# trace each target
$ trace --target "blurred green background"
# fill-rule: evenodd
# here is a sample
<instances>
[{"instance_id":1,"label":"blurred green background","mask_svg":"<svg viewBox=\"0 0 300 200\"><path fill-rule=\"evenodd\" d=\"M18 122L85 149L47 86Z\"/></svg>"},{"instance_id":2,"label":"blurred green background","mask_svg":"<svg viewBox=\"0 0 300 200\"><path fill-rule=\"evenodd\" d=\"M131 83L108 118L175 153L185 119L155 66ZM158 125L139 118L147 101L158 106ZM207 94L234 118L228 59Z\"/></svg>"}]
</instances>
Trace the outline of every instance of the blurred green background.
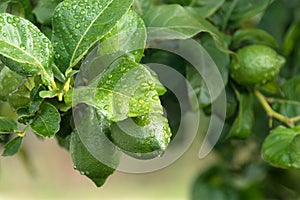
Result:
<instances>
[{"instance_id":1,"label":"blurred green background","mask_svg":"<svg viewBox=\"0 0 300 200\"><path fill-rule=\"evenodd\" d=\"M0 158L0 199L10 200L11 199L105 199L109 200L114 199L137 199L141 200L146 199L171 199L173 200L190 199L190 192L194 180L201 171L216 161L216 157L213 152L203 160L199 160L198 155L200 147L201 135L197 138L189 149L182 157L169 167L156 172L145 174L130 174L119 172L114 173L101 188L96 188L94 184L88 179L77 171L73 169L73 165L69 153L65 150L59 147L55 139L40 140L32 134L28 134L24 142L24 147L27 151L29 159L30 165L26 165L21 153L14 157ZM207 120L203 118L201 125L200 131L204 130L206 126ZM3 108L1 112L8 112Z\"/></svg>"}]
</instances>

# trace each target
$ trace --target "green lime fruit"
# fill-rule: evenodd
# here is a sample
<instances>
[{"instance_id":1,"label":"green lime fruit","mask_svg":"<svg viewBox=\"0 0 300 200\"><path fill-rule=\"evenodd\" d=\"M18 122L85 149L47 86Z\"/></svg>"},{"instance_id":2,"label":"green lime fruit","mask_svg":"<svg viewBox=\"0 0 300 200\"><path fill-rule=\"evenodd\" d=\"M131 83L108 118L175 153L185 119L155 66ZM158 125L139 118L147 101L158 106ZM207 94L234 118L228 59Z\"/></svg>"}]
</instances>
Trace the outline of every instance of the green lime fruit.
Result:
<instances>
[{"instance_id":1,"label":"green lime fruit","mask_svg":"<svg viewBox=\"0 0 300 200\"><path fill-rule=\"evenodd\" d=\"M143 116L134 118L130 118L118 123L113 123L111 127L111 138L113 143L117 146L125 153L135 158L142 159L152 159L156 157L161 156L170 142L171 132L169 127L168 120L164 117L158 114L153 114L150 116Z\"/></svg>"},{"instance_id":2,"label":"green lime fruit","mask_svg":"<svg viewBox=\"0 0 300 200\"><path fill-rule=\"evenodd\" d=\"M233 61L230 68L230 74L233 79L239 84L245 86L250 86L250 87L263 85L275 79L279 72L281 68L285 63L285 58L281 56L275 51L269 47L261 45L250 45L243 48L239 49L237 53L238 61L234 60Z\"/></svg>"}]
</instances>

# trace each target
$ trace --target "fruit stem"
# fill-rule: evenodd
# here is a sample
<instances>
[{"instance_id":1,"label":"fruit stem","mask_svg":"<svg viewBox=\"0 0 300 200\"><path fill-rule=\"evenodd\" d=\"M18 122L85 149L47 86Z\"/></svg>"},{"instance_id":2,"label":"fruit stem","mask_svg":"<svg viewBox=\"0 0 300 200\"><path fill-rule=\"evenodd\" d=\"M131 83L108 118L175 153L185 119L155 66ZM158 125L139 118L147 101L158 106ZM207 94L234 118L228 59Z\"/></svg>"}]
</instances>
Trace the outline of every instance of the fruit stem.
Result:
<instances>
[{"instance_id":1,"label":"fruit stem","mask_svg":"<svg viewBox=\"0 0 300 200\"><path fill-rule=\"evenodd\" d=\"M273 110L271 106L269 104L265 96L257 90L254 90L254 94L257 98L263 107L267 114L270 118L274 118L284 123L290 127L292 128L296 125L293 124L298 121L300 121L300 117L290 118L279 113Z\"/></svg>"}]
</instances>

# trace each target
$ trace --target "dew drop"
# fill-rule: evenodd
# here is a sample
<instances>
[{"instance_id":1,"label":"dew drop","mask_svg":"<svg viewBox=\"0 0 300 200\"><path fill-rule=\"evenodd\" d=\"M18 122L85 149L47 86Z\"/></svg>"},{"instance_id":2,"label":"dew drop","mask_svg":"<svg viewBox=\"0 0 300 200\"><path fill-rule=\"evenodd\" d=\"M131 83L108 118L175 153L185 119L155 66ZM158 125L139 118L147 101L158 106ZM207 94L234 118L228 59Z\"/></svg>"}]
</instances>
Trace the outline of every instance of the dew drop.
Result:
<instances>
[{"instance_id":1,"label":"dew drop","mask_svg":"<svg viewBox=\"0 0 300 200\"><path fill-rule=\"evenodd\" d=\"M140 80L145 76L141 75L138 75L136 78L136 80Z\"/></svg>"},{"instance_id":2,"label":"dew drop","mask_svg":"<svg viewBox=\"0 0 300 200\"><path fill-rule=\"evenodd\" d=\"M26 50L26 48L24 44L20 44L20 48L23 50Z\"/></svg>"},{"instance_id":3,"label":"dew drop","mask_svg":"<svg viewBox=\"0 0 300 200\"><path fill-rule=\"evenodd\" d=\"M81 10L80 14L83 15L87 12L85 10Z\"/></svg>"},{"instance_id":4,"label":"dew drop","mask_svg":"<svg viewBox=\"0 0 300 200\"><path fill-rule=\"evenodd\" d=\"M159 100L159 99L158 95L155 95L151 98L154 100Z\"/></svg>"},{"instance_id":5,"label":"dew drop","mask_svg":"<svg viewBox=\"0 0 300 200\"><path fill-rule=\"evenodd\" d=\"M80 24L78 22L75 26L76 29L79 29L80 28Z\"/></svg>"},{"instance_id":6,"label":"dew drop","mask_svg":"<svg viewBox=\"0 0 300 200\"><path fill-rule=\"evenodd\" d=\"M7 17L7 23L12 24L13 22L12 18L11 17Z\"/></svg>"},{"instance_id":7,"label":"dew drop","mask_svg":"<svg viewBox=\"0 0 300 200\"><path fill-rule=\"evenodd\" d=\"M18 17L14 16L13 19L14 21L18 23L19 21L20 23L20 19Z\"/></svg>"},{"instance_id":8,"label":"dew drop","mask_svg":"<svg viewBox=\"0 0 300 200\"><path fill-rule=\"evenodd\" d=\"M145 83L141 83L141 86L144 87L148 87L148 84L144 82Z\"/></svg>"},{"instance_id":9,"label":"dew drop","mask_svg":"<svg viewBox=\"0 0 300 200\"><path fill-rule=\"evenodd\" d=\"M140 104L144 104L144 102L143 98L139 98L138 101Z\"/></svg>"},{"instance_id":10,"label":"dew drop","mask_svg":"<svg viewBox=\"0 0 300 200\"><path fill-rule=\"evenodd\" d=\"M60 54L55 54L55 59L59 59L61 57Z\"/></svg>"},{"instance_id":11,"label":"dew drop","mask_svg":"<svg viewBox=\"0 0 300 200\"><path fill-rule=\"evenodd\" d=\"M107 105L106 104L103 108L104 110L108 110L109 106Z\"/></svg>"},{"instance_id":12,"label":"dew drop","mask_svg":"<svg viewBox=\"0 0 300 200\"><path fill-rule=\"evenodd\" d=\"M82 175L85 175L85 172L84 171L80 171L81 176Z\"/></svg>"},{"instance_id":13,"label":"dew drop","mask_svg":"<svg viewBox=\"0 0 300 200\"><path fill-rule=\"evenodd\" d=\"M4 36L2 37L7 37L7 34L5 33L1 34Z\"/></svg>"},{"instance_id":14,"label":"dew drop","mask_svg":"<svg viewBox=\"0 0 300 200\"><path fill-rule=\"evenodd\" d=\"M154 85L154 82L151 80L149 80L148 83L151 87L152 86Z\"/></svg>"}]
</instances>

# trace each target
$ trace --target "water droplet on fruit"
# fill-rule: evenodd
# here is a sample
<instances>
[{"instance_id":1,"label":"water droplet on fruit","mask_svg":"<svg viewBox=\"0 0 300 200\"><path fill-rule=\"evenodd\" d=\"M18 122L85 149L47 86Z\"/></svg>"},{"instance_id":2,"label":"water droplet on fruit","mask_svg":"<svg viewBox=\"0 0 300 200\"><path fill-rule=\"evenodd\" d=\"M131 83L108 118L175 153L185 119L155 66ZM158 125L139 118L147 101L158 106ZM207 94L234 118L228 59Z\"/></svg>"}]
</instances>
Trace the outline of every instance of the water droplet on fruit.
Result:
<instances>
[{"instance_id":1,"label":"water droplet on fruit","mask_svg":"<svg viewBox=\"0 0 300 200\"><path fill-rule=\"evenodd\" d=\"M145 76L141 75L138 75L136 78L136 80L140 80Z\"/></svg>"},{"instance_id":2,"label":"water droplet on fruit","mask_svg":"<svg viewBox=\"0 0 300 200\"><path fill-rule=\"evenodd\" d=\"M20 19L18 17L14 16L13 19L14 21L18 23L19 21L20 23Z\"/></svg>"},{"instance_id":3,"label":"water droplet on fruit","mask_svg":"<svg viewBox=\"0 0 300 200\"><path fill-rule=\"evenodd\" d=\"M139 98L138 101L140 104L144 104L144 102L143 98Z\"/></svg>"}]
</instances>

